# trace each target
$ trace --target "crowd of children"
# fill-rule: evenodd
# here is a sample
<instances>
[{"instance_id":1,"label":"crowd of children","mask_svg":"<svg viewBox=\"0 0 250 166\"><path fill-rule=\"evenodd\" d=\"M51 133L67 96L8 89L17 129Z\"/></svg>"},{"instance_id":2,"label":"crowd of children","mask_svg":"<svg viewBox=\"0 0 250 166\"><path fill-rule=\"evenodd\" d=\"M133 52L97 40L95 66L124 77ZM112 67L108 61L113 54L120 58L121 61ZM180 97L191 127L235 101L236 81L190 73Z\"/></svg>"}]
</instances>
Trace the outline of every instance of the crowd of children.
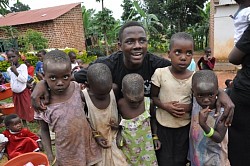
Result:
<instances>
[{"instance_id":1,"label":"crowd of children","mask_svg":"<svg viewBox=\"0 0 250 166\"><path fill-rule=\"evenodd\" d=\"M210 70L194 72L187 69L193 59L194 45L193 37L183 31L173 35L170 40L169 55L171 62L171 66L156 69L152 74L151 102L145 102L145 81L140 74L132 73L125 75L121 80L121 91L117 86L113 86L112 75L109 67L102 63L94 63L87 69L87 80L84 91L77 82L71 81L72 75L79 65L73 52L65 53L59 50L54 50L47 53L43 51L37 52L40 59L36 66L35 75L38 80L46 81L50 94L50 103L46 105L46 111L34 112L30 104L30 91L27 87L28 75L32 76L32 69L29 65L29 61L25 61L25 64L18 64L19 52L10 49L6 54L11 65L7 70L11 78L10 81L17 115L9 115L4 120L6 129L3 133L6 138L1 144L5 145L0 150L6 149L9 159L23 153L40 150L43 145L49 160L50 164L62 166L66 165L83 166L87 165L108 166L136 166L143 165L150 166L154 165L185 166L190 162L193 166L208 165L230 165L227 155L227 128L224 121L219 120L224 109L216 110L216 103L219 92L217 76ZM32 121L34 117L39 121L41 129L41 139L27 129L22 127L22 119L25 126L25 120ZM49 127L55 132L55 155L52 149ZM135 56L141 56L137 52Z\"/></svg>"}]
</instances>

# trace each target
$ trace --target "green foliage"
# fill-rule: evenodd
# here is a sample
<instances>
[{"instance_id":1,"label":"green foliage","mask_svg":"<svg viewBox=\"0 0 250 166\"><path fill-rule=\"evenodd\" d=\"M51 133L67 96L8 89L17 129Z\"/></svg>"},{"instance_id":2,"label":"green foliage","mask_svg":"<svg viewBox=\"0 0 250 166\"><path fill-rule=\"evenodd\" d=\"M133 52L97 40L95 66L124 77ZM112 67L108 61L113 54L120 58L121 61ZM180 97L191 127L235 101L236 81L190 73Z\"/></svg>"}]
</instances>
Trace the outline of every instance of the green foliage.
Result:
<instances>
[{"instance_id":1,"label":"green foliage","mask_svg":"<svg viewBox=\"0 0 250 166\"><path fill-rule=\"evenodd\" d=\"M30 10L30 7L29 6L22 3L18 1L17 3L13 4L13 7L10 7L11 12L17 12Z\"/></svg>"},{"instance_id":2,"label":"green foliage","mask_svg":"<svg viewBox=\"0 0 250 166\"><path fill-rule=\"evenodd\" d=\"M85 51L84 51L80 54L79 55L79 50L78 50L74 48L67 48L63 50L67 55L70 51L73 51L76 55L76 59L81 59L85 64L89 64L91 62L95 61L97 58L97 56L95 55L88 56L87 52Z\"/></svg>"},{"instance_id":3,"label":"green foliage","mask_svg":"<svg viewBox=\"0 0 250 166\"><path fill-rule=\"evenodd\" d=\"M141 18L137 16L138 14L138 13L135 8L133 3L132 0L123 0L123 4L121 5L123 8L123 13L121 17L121 18L123 21L132 20L138 21Z\"/></svg>"},{"instance_id":4,"label":"green foliage","mask_svg":"<svg viewBox=\"0 0 250 166\"><path fill-rule=\"evenodd\" d=\"M7 13L7 9L6 9L9 5L9 0L0 0L0 15L5 15Z\"/></svg>"},{"instance_id":5,"label":"green foliage","mask_svg":"<svg viewBox=\"0 0 250 166\"><path fill-rule=\"evenodd\" d=\"M7 71L7 69L10 65L8 61L1 61L0 64L0 71Z\"/></svg>"},{"instance_id":6,"label":"green foliage","mask_svg":"<svg viewBox=\"0 0 250 166\"><path fill-rule=\"evenodd\" d=\"M39 50L47 48L47 44L48 42L46 38L45 37L44 38L42 33L31 29L28 29L24 35L18 37L18 41L19 45L20 46L22 51L24 52L36 50Z\"/></svg>"}]
</instances>

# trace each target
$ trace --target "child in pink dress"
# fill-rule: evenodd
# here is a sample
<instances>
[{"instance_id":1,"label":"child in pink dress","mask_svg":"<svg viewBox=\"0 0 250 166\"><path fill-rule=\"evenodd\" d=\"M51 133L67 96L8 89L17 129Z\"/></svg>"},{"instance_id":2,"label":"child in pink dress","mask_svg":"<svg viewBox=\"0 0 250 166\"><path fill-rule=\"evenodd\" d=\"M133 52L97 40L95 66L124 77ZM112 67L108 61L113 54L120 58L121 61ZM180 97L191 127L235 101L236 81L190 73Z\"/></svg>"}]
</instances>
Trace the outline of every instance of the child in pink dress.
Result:
<instances>
[{"instance_id":1,"label":"child in pink dress","mask_svg":"<svg viewBox=\"0 0 250 166\"><path fill-rule=\"evenodd\" d=\"M85 115L84 108L85 103L83 102L82 93L79 84L70 81L71 75L71 64L70 59L67 54L59 50L55 50L46 54L44 58L44 77L50 89L51 99L46 111L39 114L36 113L35 118L39 119L41 123L41 134L43 143L51 165L56 162L59 166L80 166L93 165L101 161L101 153L100 149L92 135L92 131ZM55 136L56 158L54 158L52 151L51 142L49 134L49 129L48 125L52 126L52 131L55 132Z\"/></svg>"}]
</instances>

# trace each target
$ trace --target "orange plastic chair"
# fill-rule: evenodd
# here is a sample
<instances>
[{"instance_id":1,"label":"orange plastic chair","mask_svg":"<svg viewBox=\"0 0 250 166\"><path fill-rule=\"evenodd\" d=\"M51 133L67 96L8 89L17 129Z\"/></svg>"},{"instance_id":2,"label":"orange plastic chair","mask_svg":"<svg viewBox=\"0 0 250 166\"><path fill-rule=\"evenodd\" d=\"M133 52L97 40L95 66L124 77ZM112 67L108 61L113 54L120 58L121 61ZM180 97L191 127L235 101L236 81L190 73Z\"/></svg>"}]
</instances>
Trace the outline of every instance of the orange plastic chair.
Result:
<instances>
[{"instance_id":1,"label":"orange plastic chair","mask_svg":"<svg viewBox=\"0 0 250 166\"><path fill-rule=\"evenodd\" d=\"M28 163L29 162L30 162L35 166L42 165L49 166L49 162L47 156L44 154L40 152L28 152L30 153L26 153L18 156L8 161L4 166L22 166Z\"/></svg>"},{"instance_id":2,"label":"orange plastic chair","mask_svg":"<svg viewBox=\"0 0 250 166\"><path fill-rule=\"evenodd\" d=\"M2 114L7 115L15 113L15 108L13 103L6 103L8 104L4 104L0 105L0 109ZM7 84L3 84L6 86L6 90L2 92L0 92L0 100L3 100L9 98L13 96L13 93L10 87L10 83L5 83Z\"/></svg>"}]
</instances>

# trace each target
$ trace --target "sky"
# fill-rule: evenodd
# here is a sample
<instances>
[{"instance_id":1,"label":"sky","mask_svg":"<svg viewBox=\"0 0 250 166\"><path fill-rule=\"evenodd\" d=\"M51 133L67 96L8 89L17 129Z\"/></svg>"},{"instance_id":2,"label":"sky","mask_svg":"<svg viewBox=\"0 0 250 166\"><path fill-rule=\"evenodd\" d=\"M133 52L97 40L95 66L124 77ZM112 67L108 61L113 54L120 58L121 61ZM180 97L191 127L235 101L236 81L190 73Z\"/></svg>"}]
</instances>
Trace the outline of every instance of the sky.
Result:
<instances>
[{"instance_id":1,"label":"sky","mask_svg":"<svg viewBox=\"0 0 250 166\"><path fill-rule=\"evenodd\" d=\"M87 9L95 9L96 11L100 11L101 9L101 2L99 3L95 1L97 0L18 0L24 4L29 5L30 8L33 9L37 9L55 6L73 3L82 2L82 6L83 4L86 8ZM113 11L113 17L116 19L120 19L121 16L123 12L123 8L121 6L123 0L104 0L104 6L112 11ZM10 4L10 6L13 6L14 2L15 4L17 0L9 0Z\"/></svg>"}]
</instances>

